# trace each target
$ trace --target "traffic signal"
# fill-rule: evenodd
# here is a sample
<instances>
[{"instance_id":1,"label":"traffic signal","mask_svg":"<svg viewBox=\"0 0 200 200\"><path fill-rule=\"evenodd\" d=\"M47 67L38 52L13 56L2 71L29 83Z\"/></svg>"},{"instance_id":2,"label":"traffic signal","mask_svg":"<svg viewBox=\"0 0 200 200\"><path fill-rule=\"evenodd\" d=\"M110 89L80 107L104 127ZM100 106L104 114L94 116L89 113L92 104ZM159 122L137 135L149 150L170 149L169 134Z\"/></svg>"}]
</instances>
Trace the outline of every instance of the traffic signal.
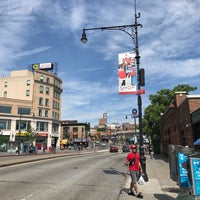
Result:
<instances>
[{"instance_id":1,"label":"traffic signal","mask_svg":"<svg viewBox=\"0 0 200 200\"><path fill-rule=\"evenodd\" d=\"M140 68L142 69L139 69L139 78L140 86L145 86L145 72L144 68Z\"/></svg>"}]
</instances>

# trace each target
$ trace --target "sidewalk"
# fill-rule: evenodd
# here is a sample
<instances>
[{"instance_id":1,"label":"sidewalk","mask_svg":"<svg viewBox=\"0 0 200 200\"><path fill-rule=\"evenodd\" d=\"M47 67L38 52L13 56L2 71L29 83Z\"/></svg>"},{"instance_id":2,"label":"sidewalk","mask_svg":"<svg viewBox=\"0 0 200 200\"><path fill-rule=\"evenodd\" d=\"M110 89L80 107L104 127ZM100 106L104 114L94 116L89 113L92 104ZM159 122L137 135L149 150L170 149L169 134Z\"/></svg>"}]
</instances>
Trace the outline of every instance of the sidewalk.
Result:
<instances>
[{"instance_id":1,"label":"sidewalk","mask_svg":"<svg viewBox=\"0 0 200 200\"><path fill-rule=\"evenodd\" d=\"M139 189L142 193L144 197L143 200L175 200L177 196L181 193L181 189L179 187L176 182L172 181L170 178L169 164L165 158L165 160L160 156L155 156L155 159L151 159L149 155L145 155L146 157L146 169L149 181L147 182L143 185L139 185ZM133 196L129 196L128 194L130 183L131 180L129 175L127 173L125 184L121 192L119 200L128 200L137 199L137 198Z\"/></svg>"}]
</instances>

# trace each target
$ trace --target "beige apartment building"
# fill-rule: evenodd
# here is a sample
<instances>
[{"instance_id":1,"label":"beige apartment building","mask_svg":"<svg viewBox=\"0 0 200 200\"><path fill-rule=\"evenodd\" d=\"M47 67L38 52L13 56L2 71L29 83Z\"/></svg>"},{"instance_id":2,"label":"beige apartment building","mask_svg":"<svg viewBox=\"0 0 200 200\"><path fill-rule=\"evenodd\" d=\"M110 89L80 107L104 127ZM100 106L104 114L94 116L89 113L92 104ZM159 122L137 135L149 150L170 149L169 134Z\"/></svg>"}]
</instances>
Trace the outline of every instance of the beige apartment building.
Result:
<instances>
[{"instance_id":1,"label":"beige apartment building","mask_svg":"<svg viewBox=\"0 0 200 200\"><path fill-rule=\"evenodd\" d=\"M7 151L12 151L20 144L20 148L27 153L29 147L25 137L27 128L30 124L32 128L37 134L36 140L34 142L38 149L50 149L53 147L60 147L61 116L62 88L62 81L52 70L44 69L35 69L31 70L23 70L11 71L9 76L0 77L0 134L7 146L0 148L6 148Z\"/></svg>"}]
</instances>

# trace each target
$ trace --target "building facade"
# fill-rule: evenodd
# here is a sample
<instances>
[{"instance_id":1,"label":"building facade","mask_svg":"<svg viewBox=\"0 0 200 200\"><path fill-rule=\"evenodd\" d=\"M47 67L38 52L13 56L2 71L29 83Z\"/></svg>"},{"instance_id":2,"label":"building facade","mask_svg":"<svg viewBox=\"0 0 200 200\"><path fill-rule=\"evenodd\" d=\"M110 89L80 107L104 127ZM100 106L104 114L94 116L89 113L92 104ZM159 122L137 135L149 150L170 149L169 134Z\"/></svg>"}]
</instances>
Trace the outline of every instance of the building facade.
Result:
<instances>
[{"instance_id":1,"label":"building facade","mask_svg":"<svg viewBox=\"0 0 200 200\"><path fill-rule=\"evenodd\" d=\"M90 132L90 123L78 123L78 121L76 120L63 120L61 123L61 134L62 132L61 139L62 137L61 144L61 148L65 148L69 145L74 146L74 148L77 148L78 146L87 147L89 142L91 141Z\"/></svg>"},{"instance_id":2,"label":"building facade","mask_svg":"<svg viewBox=\"0 0 200 200\"><path fill-rule=\"evenodd\" d=\"M10 76L0 77L0 126L1 134L6 142L10 142L11 146L7 147L10 151L14 149L16 145L16 143L20 143L21 149L27 151L26 147L23 145L27 142L25 137L27 128L30 124L32 128L37 134L35 144L39 149L43 148L48 149L53 146L58 148L60 141L61 115L62 89L62 80L58 78L56 74L49 70L36 69L32 71L28 70L23 70L11 71Z\"/></svg>"},{"instance_id":3,"label":"building facade","mask_svg":"<svg viewBox=\"0 0 200 200\"><path fill-rule=\"evenodd\" d=\"M200 108L196 110L192 113L191 117L192 121L193 140L194 142L198 140L200 137Z\"/></svg>"},{"instance_id":4,"label":"building facade","mask_svg":"<svg viewBox=\"0 0 200 200\"><path fill-rule=\"evenodd\" d=\"M189 146L189 147L193 146L194 140L194 131L192 127L192 113L196 111L196 110L200 108L200 95L189 95L188 96L186 92L177 92L176 91L174 100L172 103L161 117L160 124L160 139L161 137L160 145L160 150L162 154L168 155L168 145L170 144L174 145Z\"/></svg>"}]
</instances>

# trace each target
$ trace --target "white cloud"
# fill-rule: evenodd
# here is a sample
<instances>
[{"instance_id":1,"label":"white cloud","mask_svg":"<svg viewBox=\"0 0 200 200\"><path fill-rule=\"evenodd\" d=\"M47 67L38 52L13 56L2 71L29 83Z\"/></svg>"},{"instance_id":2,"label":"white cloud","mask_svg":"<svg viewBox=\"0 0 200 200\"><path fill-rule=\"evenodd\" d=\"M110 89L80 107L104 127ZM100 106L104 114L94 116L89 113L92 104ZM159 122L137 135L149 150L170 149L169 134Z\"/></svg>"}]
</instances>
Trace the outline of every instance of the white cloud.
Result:
<instances>
[{"instance_id":1,"label":"white cloud","mask_svg":"<svg viewBox=\"0 0 200 200\"><path fill-rule=\"evenodd\" d=\"M111 1L103 0L99 1L83 0L28 0L5 0L0 2L0 23L1 27L0 32L0 48L1 72L4 73L11 70L17 66L24 66L28 63L44 61L55 60L63 66L57 70L63 81L63 118L70 117L78 119L82 121L92 121L98 123L98 118L101 118L103 112L108 112L109 120L113 121L118 120L124 120L124 113L131 112L132 107L137 107L137 98L134 96L120 96L117 94L118 90L117 73L117 57L118 53L134 50L134 44L131 38L123 32L119 31L103 31L99 30L91 31L87 31L88 42L85 46L81 44L80 39L83 27L88 28L129 24L134 24L134 10L133 5L134 1L130 0L119 0ZM185 0L167 1L163 0L155 1L141 1L137 0L137 12L142 13L137 22L143 24L143 28L138 28L139 44L141 67L145 67L147 94L143 96L143 109L148 105L148 95L155 92L163 87L172 87L182 82L186 81L193 84L199 85L199 80L198 75L200 74L199 65L200 48L199 43L200 33L199 29L200 25L200 4L199 0Z\"/></svg>"}]
</instances>

